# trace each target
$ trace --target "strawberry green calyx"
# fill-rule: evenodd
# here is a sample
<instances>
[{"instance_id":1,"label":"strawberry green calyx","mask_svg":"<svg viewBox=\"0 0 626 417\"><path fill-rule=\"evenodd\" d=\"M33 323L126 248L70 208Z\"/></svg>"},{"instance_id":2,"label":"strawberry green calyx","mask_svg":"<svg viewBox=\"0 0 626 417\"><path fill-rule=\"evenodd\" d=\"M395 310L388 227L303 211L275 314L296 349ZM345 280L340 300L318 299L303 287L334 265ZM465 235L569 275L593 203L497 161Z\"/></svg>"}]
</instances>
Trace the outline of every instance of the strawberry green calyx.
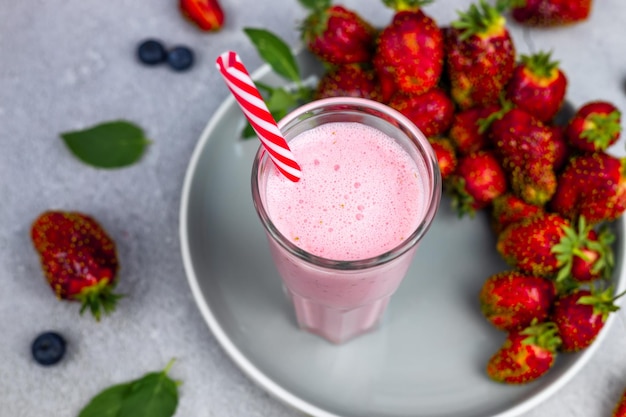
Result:
<instances>
[{"instance_id":1,"label":"strawberry green calyx","mask_svg":"<svg viewBox=\"0 0 626 417\"><path fill-rule=\"evenodd\" d=\"M332 2L331 0L299 0L301 4L311 12L304 20L302 26L300 27L301 37L307 43L312 42L315 38L323 33L327 29L328 15L327 11L330 7Z\"/></svg>"},{"instance_id":2,"label":"strawberry green calyx","mask_svg":"<svg viewBox=\"0 0 626 417\"><path fill-rule=\"evenodd\" d=\"M610 279L614 264L614 258L611 246L615 240L615 236L607 227L603 227L598 236L597 241L591 241L587 244L589 249L597 252L600 256L596 261L592 269L592 273L596 274L602 272L603 278Z\"/></svg>"},{"instance_id":3,"label":"strawberry green calyx","mask_svg":"<svg viewBox=\"0 0 626 417\"><path fill-rule=\"evenodd\" d=\"M527 337L522 342L523 344L539 346L552 352L556 352L562 342L562 341L558 334L558 326L553 322L549 322L537 323L536 318L530 325L519 333Z\"/></svg>"},{"instance_id":4,"label":"strawberry green calyx","mask_svg":"<svg viewBox=\"0 0 626 417\"><path fill-rule=\"evenodd\" d=\"M476 211L474 207L475 199L466 191L466 180L460 177L456 177L450 179L446 184L446 191L451 197L451 203L453 210L457 211L457 216L461 218L468 214L472 219L475 215Z\"/></svg>"},{"instance_id":5,"label":"strawberry green calyx","mask_svg":"<svg viewBox=\"0 0 626 417\"><path fill-rule=\"evenodd\" d=\"M117 303L123 296L123 295L113 293L114 285L110 283L108 279L102 279L95 285L83 288L80 293L72 297L73 299L82 303L80 313L83 314L85 310L89 309L94 318L99 322L103 311L106 316L114 311Z\"/></svg>"},{"instance_id":6,"label":"strawberry green calyx","mask_svg":"<svg viewBox=\"0 0 626 417\"><path fill-rule=\"evenodd\" d=\"M328 15L325 9L316 9L318 10L313 10L309 16L305 18L300 28L301 35L301 39L308 44L309 43L315 41L315 39L326 31L328 24Z\"/></svg>"},{"instance_id":7,"label":"strawberry green calyx","mask_svg":"<svg viewBox=\"0 0 626 417\"><path fill-rule=\"evenodd\" d=\"M517 7L522 7L526 6L526 0L496 0L495 5L496 9L501 13L503 13Z\"/></svg>"},{"instance_id":8,"label":"strawberry green calyx","mask_svg":"<svg viewBox=\"0 0 626 417\"><path fill-rule=\"evenodd\" d=\"M383 3L388 7L398 12L401 11L415 11L419 10L423 6L431 3L435 0L383 0Z\"/></svg>"},{"instance_id":9,"label":"strawberry green calyx","mask_svg":"<svg viewBox=\"0 0 626 417\"><path fill-rule=\"evenodd\" d=\"M474 35L483 36L488 36L496 33L502 30L505 26L506 21L499 10L495 7L490 5L484 0L480 0L478 4L471 4L467 12L458 11L459 19L451 23L451 26L461 32L459 38L462 42Z\"/></svg>"},{"instance_id":10,"label":"strawberry green calyx","mask_svg":"<svg viewBox=\"0 0 626 417\"><path fill-rule=\"evenodd\" d=\"M591 294L583 296L578 299L577 304L588 305L592 306L594 314L602 315L602 321L605 322L612 311L613 312L618 311L619 307L614 302L619 298L626 294L626 291L623 292L613 297L613 287L610 287L603 291L598 291L593 288L590 290Z\"/></svg>"},{"instance_id":11,"label":"strawberry green calyx","mask_svg":"<svg viewBox=\"0 0 626 417\"><path fill-rule=\"evenodd\" d=\"M606 228L603 228L598 235L597 240L589 239L589 234L593 229L593 225L588 225L585 220L584 216L580 216L577 228L566 226L563 227L564 235L556 246L552 247L552 252L556 255L559 271L556 277L556 282L563 282L571 277L575 257L579 257L586 261L590 261L584 250L592 251L599 256L594 261L591 270L591 274L600 274L603 278L610 278L614 264L614 259L611 245L616 237Z\"/></svg>"},{"instance_id":12,"label":"strawberry green calyx","mask_svg":"<svg viewBox=\"0 0 626 417\"><path fill-rule=\"evenodd\" d=\"M585 118L584 129L581 136L589 142L595 144L598 149L605 149L612 143L616 136L621 133L621 122L620 124L621 115L620 111L616 110L608 114L591 114Z\"/></svg>"},{"instance_id":13,"label":"strawberry green calyx","mask_svg":"<svg viewBox=\"0 0 626 417\"><path fill-rule=\"evenodd\" d=\"M491 113L488 117L480 119L476 122L479 128L478 131L481 135L482 134L486 133L490 127L495 121L500 119L507 113L515 107L514 103L510 100L506 99L504 94L500 95L500 100L501 110Z\"/></svg>"},{"instance_id":14,"label":"strawberry green calyx","mask_svg":"<svg viewBox=\"0 0 626 417\"><path fill-rule=\"evenodd\" d=\"M320 11L325 10L331 6L332 1L330 0L299 0L300 4L307 9L314 11Z\"/></svg>"},{"instance_id":15,"label":"strawberry green calyx","mask_svg":"<svg viewBox=\"0 0 626 417\"><path fill-rule=\"evenodd\" d=\"M535 76L542 78L550 78L554 76L554 73L557 69L559 65L559 61L553 60L551 58L551 52L545 52L541 51L532 55L521 55L520 60Z\"/></svg>"}]
</instances>

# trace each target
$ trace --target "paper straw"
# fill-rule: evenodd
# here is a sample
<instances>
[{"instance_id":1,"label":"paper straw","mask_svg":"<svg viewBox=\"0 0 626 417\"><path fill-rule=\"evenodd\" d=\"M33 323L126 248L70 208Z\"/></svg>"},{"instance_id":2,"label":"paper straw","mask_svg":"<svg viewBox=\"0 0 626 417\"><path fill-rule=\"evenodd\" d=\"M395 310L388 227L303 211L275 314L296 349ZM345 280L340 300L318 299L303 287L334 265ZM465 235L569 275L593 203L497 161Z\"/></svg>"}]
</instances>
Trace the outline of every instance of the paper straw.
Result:
<instances>
[{"instance_id":1,"label":"paper straw","mask_svg":"<svg viewBox=\"0 0 626 417\"><path fill-rule=\"evenodd\" d=\"M283 175L292 181L297 182L301 177L301 169L269 110L261 95L243 64L238 54L232 51L228 51L221 54L216 61L217 67L231 92L277 168Z\"/></svg>"}]
</instances>

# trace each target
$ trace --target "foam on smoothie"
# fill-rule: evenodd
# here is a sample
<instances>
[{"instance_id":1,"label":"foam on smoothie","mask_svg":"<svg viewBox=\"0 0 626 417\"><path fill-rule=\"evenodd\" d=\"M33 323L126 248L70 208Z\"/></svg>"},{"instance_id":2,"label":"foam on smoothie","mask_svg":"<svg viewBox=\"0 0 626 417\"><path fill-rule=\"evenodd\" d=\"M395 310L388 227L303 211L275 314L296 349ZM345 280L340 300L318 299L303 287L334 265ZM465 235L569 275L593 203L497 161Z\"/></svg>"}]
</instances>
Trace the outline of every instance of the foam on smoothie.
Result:
<instances>
[{"instance_id":1,"label":"foam on smoothie","mask_svg":"<svg viewBox=\"0 0 626 417\"><path fill-rule=\"evenodd\" d=\"M426 208L427 190L424 175L426 168L418 165L394 140L377 129L359 123L340 122L325 124L304 132L288 143L302 169L302 179L296 183L291 182L274 169L269 176L266 188L266 206L269 216L279 231L299 247L315 255L334 260L350 260L363 259L379 255L398 246L414 232L423 217Z\"/></svg>"}]
</instances>

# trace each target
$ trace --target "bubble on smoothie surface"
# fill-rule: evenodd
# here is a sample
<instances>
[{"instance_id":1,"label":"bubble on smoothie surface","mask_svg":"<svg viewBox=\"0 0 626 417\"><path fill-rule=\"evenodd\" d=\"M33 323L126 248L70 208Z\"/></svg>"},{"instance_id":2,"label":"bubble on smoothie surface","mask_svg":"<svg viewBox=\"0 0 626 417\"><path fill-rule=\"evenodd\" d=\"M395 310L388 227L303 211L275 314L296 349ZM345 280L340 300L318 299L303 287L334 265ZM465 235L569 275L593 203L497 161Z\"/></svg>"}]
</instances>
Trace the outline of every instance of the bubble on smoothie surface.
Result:
<instances>
[{"instance_id":1,"label":"bubble on smoothie surface","mask_svg":"<svg viewBox=\"0 0 626 417\"><path fill-rule=\"evenodd\" d=\"M302 179L295 184L282 176L271 175L268 179L266 193L266 207L278 230L285 236L298 236L298 241L293 243L312 254L338 260L363 259L379 255L396 247L416 229L426 209L427 179L418 174L425 171L425 166L418 166L401 147L385 134L373 128L356 123L339 122L322 125L302 133L289 142L295 157L302 169Z\"/></svg>"}]
</instances>

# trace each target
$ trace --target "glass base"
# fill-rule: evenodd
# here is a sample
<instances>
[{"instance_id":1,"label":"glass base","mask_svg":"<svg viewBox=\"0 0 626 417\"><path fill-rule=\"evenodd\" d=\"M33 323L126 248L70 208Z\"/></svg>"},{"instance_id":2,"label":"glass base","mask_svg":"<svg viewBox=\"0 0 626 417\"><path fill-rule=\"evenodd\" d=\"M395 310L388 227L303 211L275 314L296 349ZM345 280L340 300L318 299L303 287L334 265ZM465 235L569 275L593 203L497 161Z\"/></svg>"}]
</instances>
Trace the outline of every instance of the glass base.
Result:
<instances>
[{"instance_id":1,"label":"glass base","mask_svg":"<svg viewBox=\"0 0 626 417\"><path fill-rule=\"evenodd\" d=\"M390 296L384 297L366 305L347 309L341 309L318 303L287 290L294 307L298 324L302 329L318 335L335 344L341 344L360 335L375 329L378 325L381 317L387 306Z\"/></svg>"}]
</instances>

